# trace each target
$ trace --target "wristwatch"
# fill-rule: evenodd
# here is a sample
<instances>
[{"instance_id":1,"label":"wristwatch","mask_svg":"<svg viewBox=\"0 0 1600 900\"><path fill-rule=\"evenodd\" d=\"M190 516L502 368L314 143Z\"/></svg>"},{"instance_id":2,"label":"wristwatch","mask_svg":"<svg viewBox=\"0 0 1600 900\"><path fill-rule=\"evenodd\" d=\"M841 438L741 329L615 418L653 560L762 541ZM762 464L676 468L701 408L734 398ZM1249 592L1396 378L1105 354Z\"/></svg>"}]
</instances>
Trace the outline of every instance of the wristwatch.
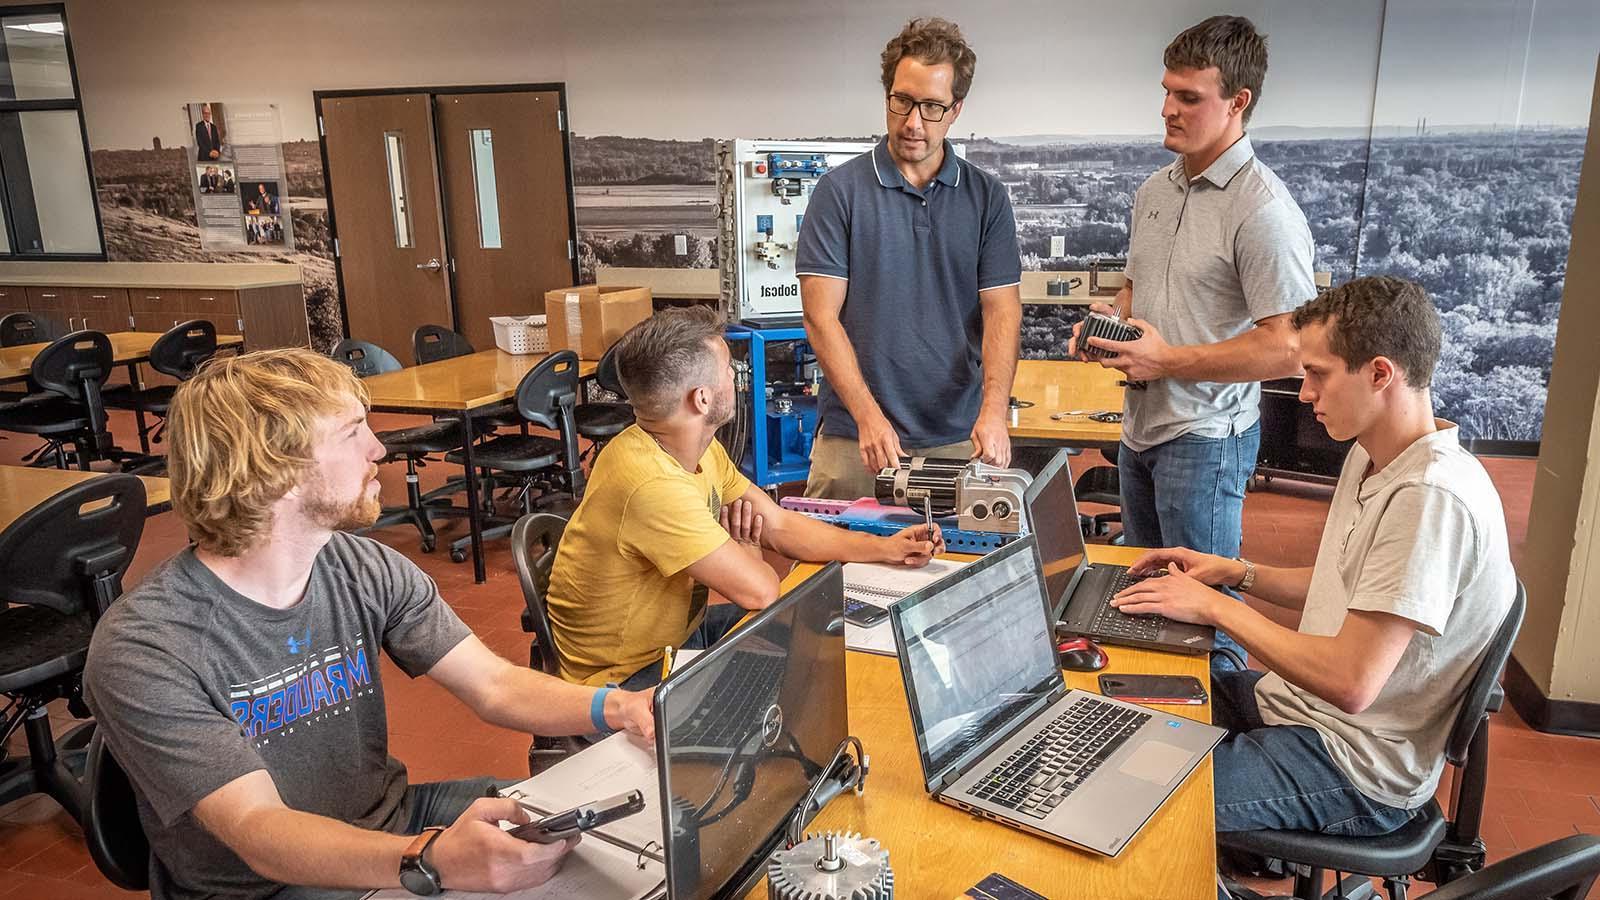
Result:
<instances>
[{"instance_id":1,"label":"wristwatch","mask_svg":"<svg viewBox=\"0 0 1600 900\"><path fill-rule=\"evenodd\" d=\"M1245 573L1239 582L1234 587L1236 591L1247 592L1252 587L1256 577L1256 568L1255 564L1248 560L1241 557L1234 560L1242 563L1245 567Z\"/></svg>"},{"instance_id":2,"label":"wristwatch","mask_svg":"<svg viewBox=\"0 0 1600 900\"><path fill-rule=\"evenodd\" d=\"M399 868L399 880L406 890L416 896L436 896L443 890L438 870L427 860L427 853L433 843L445 829L436 827L423 830L413 841L402 855Z\"/></svg>"}]
</instances>

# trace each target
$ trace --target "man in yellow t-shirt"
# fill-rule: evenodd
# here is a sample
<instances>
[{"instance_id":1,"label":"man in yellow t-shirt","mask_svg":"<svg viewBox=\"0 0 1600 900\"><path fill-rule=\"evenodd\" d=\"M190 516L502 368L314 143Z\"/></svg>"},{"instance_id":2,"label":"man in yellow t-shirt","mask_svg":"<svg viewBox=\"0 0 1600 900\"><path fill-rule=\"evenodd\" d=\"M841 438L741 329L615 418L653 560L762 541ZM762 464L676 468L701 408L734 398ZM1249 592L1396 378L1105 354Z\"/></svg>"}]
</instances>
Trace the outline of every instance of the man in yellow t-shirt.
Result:
<instances>
[{"instance_id":1,"label":"man in yellow t-shirt","mask_svg":"<svg viewBox=\"0 0 1600 900\"><path fill-rule=\"evenodd\" d=\"M618 370L638 421L609 443L594 464L584 498L566 528L554 566L547 601L562 677L587 684L621 683L633 689L659 682L665 647L708 647L749 610L762 609L779 598L779 574L762 558L763 547L794 560L879 562L921 566L944 548L937 526L917 525L887 537L851 532L781 508L737 470L714 435L733 415L735 399L732 369L720 322L712 310L697 308L665 310L626 332L617 348ZM731 601L707 608L707 588Z\"/></svg>"}]
</instances>

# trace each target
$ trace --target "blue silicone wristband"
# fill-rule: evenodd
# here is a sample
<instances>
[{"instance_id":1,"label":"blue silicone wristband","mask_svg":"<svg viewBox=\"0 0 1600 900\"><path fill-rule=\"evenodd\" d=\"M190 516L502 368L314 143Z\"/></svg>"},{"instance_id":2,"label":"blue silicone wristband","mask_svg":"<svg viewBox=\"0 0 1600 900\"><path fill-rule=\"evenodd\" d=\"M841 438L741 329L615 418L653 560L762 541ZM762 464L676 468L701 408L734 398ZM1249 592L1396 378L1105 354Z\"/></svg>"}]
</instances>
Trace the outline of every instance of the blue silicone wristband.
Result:
<instances>
[{"instance_id":1,"label":"blue silicone wristband","mask_svg":"<svg viewBox=\"0 0 1600 900\"><path fill-rule=\"evenodd\" d=\"M592 697L590 711L591 722L597 733L606 733L611 730L604 717L604 698L614 689L608 686L597 689Z\"/></svg>"}]
</instances>

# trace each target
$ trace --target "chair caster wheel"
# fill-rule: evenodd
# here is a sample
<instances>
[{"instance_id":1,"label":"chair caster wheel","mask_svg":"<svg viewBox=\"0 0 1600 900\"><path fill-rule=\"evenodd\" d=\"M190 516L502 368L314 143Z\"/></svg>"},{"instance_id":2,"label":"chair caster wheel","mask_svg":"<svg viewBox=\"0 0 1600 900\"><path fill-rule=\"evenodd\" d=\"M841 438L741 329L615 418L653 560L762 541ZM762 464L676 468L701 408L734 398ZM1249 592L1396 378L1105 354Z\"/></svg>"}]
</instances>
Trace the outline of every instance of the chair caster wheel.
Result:
<instances>
[{"instance_id":1,"label":"chair caster wheel","mask_svg":"<svg viewBox=\"0 0 1600 900\"><path fill-rule=\"evenodd\" d=\"M436 539L424 539L419 546L422 553L431 553L435 551L436 547Z\"/></svg>"},{"instance_id":2,"label":"chair caster wheel","mask_svg":"<svg viewBox=\"0 0 1600 900\"><path fill-rule=\"evenodd\" d=\"M450 552L450 557L453 563L461 563L466 561L468 554L464 549L452 549Z\"/></svg>"}]
</instances>

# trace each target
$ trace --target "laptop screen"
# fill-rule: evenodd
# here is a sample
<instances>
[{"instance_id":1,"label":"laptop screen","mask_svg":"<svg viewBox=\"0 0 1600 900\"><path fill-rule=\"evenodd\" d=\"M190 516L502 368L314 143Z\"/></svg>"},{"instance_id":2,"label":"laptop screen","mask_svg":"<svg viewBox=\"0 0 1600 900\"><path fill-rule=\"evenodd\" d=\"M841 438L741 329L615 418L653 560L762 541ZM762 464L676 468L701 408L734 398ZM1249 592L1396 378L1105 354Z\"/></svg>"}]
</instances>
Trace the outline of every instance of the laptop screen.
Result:
<instances>
[{"instance_id":1,"label":"laptop screen","mask_svg":"<svg viewBox=\"0 0 1600 900\"><path fill-rule=\"evenodd\" d=\"M926 779L931 785L985 739L1003 734L1009 721L1065 687L1053 644L1053 624L1044 617L1043 586L1033 537L1024 537L889 607Z\"/></svg>"},{"instance_id":2,"label":"laptop screen","mask_svg":"<svg viewBox=\"0 0 1600 900\"><path fill-rule=\"evenodd\" d=\"M1036 535L1052 620L1061 618L1069 598L1073 578L1086 564L1086 547L1078 517L1069 465L1070 455L1065 451L1059 451L1031 483L1024 497L1030 531Z\"/></svg>"},{"instance_id":3,"label":"laptop screen","mask_svg":"<svg viewBox=\"0 0 1600 900\"><path fill-rule=\"evenodd\" d=\"M668 678L654 700L666 848L669 895L674 900L700 900L737 887L754 871L763 872L765 859L779 844L791 814L848 733L844 638L828 629L842 614L843 567L832 563Z\"/></svg>"}]
</instances>

